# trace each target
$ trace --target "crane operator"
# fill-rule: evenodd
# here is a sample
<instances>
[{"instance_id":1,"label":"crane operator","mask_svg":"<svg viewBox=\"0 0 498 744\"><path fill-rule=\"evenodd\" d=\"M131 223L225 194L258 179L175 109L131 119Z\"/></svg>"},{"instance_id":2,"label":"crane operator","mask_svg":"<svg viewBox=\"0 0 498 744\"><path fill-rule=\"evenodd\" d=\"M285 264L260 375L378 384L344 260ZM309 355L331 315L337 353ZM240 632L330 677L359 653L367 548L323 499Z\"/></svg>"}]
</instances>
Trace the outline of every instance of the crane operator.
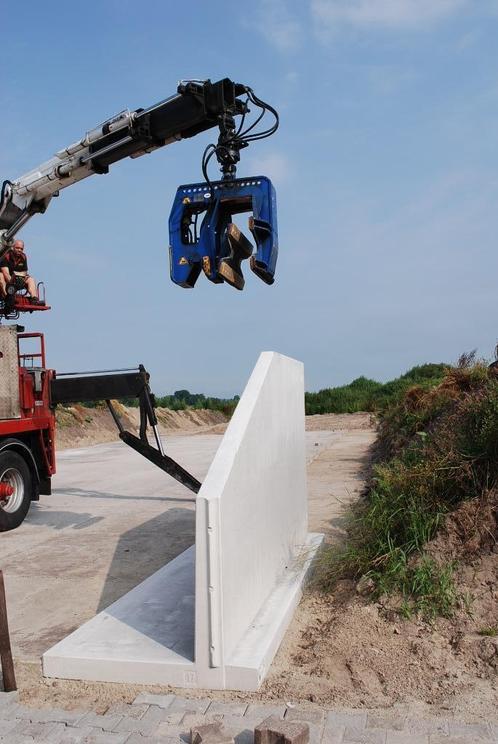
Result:
<instances>
[{"instance_id":1,"label":"crane operator","mask_svg":"<svg viewBox=\"0 0 498 744\"><path fill-rule=\"evenodd\" d=\"M15 240L11 248L3 257L0 261L0 297L6 297L8 286L13 286L16 292L22 290L26 290L30 304L37 305L45 304L39 299L35 280L28 274L28 263L26 254L24 250L24 241L20 240Z\"/></svg>"}]
</instances>

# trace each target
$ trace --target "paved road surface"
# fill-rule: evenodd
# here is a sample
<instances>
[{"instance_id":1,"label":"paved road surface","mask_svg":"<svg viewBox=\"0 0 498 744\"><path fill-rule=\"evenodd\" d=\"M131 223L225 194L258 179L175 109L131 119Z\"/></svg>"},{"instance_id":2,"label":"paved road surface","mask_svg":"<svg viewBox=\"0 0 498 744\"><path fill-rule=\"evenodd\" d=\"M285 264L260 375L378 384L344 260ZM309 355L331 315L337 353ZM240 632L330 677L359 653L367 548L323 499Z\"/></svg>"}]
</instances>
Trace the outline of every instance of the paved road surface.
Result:
<instances>
[{"instance_id":1,"label":"paved road surface","mask_svg":"<svg viewBox=\"0 0 498 744\"><path fill-rule=\"evenodd\" d=\"M33 742L42 742L52 744L184 744L190 741L189 733L191 728L207 722L221 721L224 732L234 737L236 744L253 744L253 730L270 715L290 722L303 721L309 726L310 744L498 744L498 728L489 724L464 724L448 718L416 719L391 711L344 710L323 709L316 706L305 708L280 704L247 703L243 701L221 702L209 698L189 699L173 695L140 694L131 705L120 703L114 705L102 716L82 710L38 709L17 704L16 697L0 692L0 742L7 744L27 744Z\"/></svg>"}]
</instances>

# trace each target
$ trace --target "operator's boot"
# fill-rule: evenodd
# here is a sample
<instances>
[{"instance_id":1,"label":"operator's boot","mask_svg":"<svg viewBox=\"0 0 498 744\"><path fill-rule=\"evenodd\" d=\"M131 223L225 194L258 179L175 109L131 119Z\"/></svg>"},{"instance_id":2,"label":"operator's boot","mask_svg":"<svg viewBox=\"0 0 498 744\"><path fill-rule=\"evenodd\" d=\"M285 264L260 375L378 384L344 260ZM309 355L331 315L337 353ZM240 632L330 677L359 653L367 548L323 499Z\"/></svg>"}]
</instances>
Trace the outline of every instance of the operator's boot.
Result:
<instances>
[{"instance_id":1,"label":"operator's boot","mask_svg":"<svg viewBox=\"0 0 498 744\"><path fill-rule=\"evenodd\" d=\"M226 236L227 242L230 250L230 254L221 260L218 267L218 274L228 283L237 289L242 290L244 286L245 282L242 272L241 265L242 261L248 259L252 254L253 250L253 246L234 223L229 223L227 227Z\"/></svg>"}]
</instances>

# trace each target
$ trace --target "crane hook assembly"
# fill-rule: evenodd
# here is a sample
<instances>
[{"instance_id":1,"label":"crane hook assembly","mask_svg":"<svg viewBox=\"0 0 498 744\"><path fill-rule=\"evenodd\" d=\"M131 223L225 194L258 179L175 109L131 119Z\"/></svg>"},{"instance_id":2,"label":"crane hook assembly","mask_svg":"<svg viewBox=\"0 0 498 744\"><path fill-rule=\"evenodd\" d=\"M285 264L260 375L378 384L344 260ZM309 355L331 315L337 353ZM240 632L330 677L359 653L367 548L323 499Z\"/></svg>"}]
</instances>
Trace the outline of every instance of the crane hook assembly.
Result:
<instances>
[{"instance_id":1,"label":"crane hook assembly","mask_svg":"<svg viewBox=\"0 0 498 744\"><path fill-rule=\"evenodd\" d=\"M182 287L193 288L202 270L213 283L226 282L240 290L245 286L240 263L249 257L251 270L267 284L273 284L278 252L278 238L275 189L267 176L182 185L178 188L169 219L170 253L170 272L172 281ZM234 215L252 212L249 218L249 227L256 245L254 254L252 245L233 221ZM202 221L199 228L197 223L202 215Z\"/></svg>"}]
</instances>

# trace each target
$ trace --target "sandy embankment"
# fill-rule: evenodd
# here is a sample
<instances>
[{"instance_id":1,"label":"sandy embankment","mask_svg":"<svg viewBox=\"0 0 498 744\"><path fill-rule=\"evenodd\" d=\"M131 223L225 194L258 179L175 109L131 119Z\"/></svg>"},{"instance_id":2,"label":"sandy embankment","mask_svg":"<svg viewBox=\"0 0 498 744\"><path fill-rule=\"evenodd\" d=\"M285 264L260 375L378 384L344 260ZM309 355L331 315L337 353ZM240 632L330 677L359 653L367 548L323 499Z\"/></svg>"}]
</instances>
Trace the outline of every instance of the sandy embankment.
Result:
<instances>
[{"instance_id":1,"label":"sandy embankment","mask_svg":"<svg viewBox=\"0 0 498 744\"><path fill-rule=\"evenodd\" d=\"M90 446L96 444L118 440L117 429L109 411L104 405L96 408L89 408L79 405L67 407L59 407L56 412L57 426L57 449L63 449ZM157 408L156 412L161 434L173 434L177 435L199 433L222 433L226 425L227 418L222 412L213 410L190 410L174 411L163 408ZM116 402L115 407L119 414L125 427L136 433L139 425L139 408L126 407Z\"/></svg>"}]
</instances>

